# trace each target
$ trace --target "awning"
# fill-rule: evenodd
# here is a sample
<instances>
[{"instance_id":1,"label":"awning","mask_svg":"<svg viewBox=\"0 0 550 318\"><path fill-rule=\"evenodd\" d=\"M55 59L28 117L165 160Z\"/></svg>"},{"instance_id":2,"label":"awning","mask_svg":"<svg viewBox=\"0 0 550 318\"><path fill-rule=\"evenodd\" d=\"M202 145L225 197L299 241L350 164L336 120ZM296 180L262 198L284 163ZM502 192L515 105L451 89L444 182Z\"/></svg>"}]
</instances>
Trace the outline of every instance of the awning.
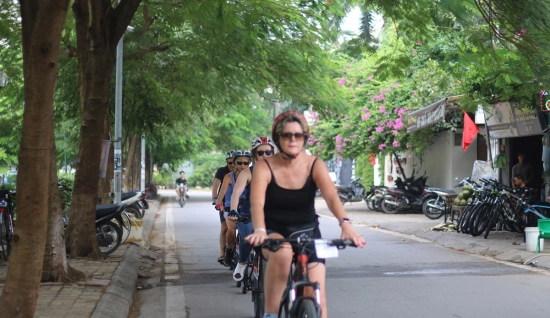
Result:
<instances>
[{"instance_id":1,"label":"awning","mask_svg":"<svg viewBox=\"0 0 550 318\"><path fill-rule=\"evenodd\" d=\"M440 121L444 120L445 116L445 112L447 104L456 101L464 95L458 95L456 96L451 96L436 102L419 110L413 112L407 115L407 133L410 133L425 127L430 126Z\"/></svg>"},{"instance_id":2,"label":"awning","mask_svg":"<svg viewBox=\"0 0 550 318\"><path fill-rule=\"evenodd\" d=\"M485 109L485 115L486 121L489 131L490 138L502 138L519 137L537 135L541 135L546 127L546 124L541 113L539 108L532 109L521 105L517 103L502 102L489 109Z\"/></svg>"},{"instance_id":3,"label":"awning","mask_svg":"<svg viewBox=\"0 0 550 318\"><path fill-rule=\"evenodd\" d=\"M407 133L409 133L434 124L441 121L445 118L445 107L447 99L443 99L439 101L421 109L413 112L407 115Z\"/></svg>"}]
</instances>

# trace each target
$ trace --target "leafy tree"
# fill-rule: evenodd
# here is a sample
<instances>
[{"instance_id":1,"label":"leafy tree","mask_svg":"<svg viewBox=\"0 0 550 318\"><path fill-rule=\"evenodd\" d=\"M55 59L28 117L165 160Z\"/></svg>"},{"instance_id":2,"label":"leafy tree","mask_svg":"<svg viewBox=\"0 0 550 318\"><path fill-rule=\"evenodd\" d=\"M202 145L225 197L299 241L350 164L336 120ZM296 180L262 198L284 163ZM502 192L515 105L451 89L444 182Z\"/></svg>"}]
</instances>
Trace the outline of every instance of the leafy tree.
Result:
<instances>
[{"instance_id":1,"label":"leafy tree","mask_svg":"<svg viewBox=\"0 0 550 318\"><path fill-rule=\"evenodd\" d=\"M32 195L18 196L18 215L21 220L18 224L18 229L13 238L13 249L7 276L0 300L3 315L13 317L32 317L35 310L42 267L47 229L50 178L35 178L50 170L50 163L54 160L51 154L53 139L53 112L54 88L58 67L58 58L63 26L68 9L69 1L29 1L21 0L20 2L25 109L23 117L17 186L18 192Z\"/></svg>"}]
</instances>

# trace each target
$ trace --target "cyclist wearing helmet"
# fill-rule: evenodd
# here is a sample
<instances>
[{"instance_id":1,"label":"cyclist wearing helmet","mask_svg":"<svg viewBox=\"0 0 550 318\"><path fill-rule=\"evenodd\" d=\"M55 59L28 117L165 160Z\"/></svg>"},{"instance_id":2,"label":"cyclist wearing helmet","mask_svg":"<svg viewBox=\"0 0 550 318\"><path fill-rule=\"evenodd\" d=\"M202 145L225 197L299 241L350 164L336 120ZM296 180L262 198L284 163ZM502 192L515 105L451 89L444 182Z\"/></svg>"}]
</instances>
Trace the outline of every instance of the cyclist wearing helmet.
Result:
<instances>
[{"instance_id":1,"label":"cyclist wearing helmet","mask_svg":"<svg viewBox=\"0 0 550 318\"><path fill-rule=\"evenodd\" d=\"M320 159L306 154L304 150L309 134L309 127L306 120L301 113L294 111L287 111L275 118L272 130L272 136L280 152L277 154L257 163L253 175L251 193L251 207L254 232L246 238L250 244L262 244L266 238L281 238L288 237L297 232L308 232L311 238L321 238L314 206L316 189L320 189L329 208L339 222L342 230L340 238L352 240L359 248L367 244L362 236L353 228L339 199L324 162ZM280 301L287 283L292 256L292 248L286 242L282 248L275 252L263 249L263 255L268 260L264 284L265 302L265 318L277 317ZM314 252L308 260L309 280L320 283L322 317L327 317L325 289L325 270L324 259L318 258Z\"/></svg>"},{"instance_id":2,"label":"cyclist wearing helmet","mask_svg":"<svg viewBox=\"0 0 550 318\"><path fill-rule=\"evenodd\" d=\"M236 150L233 155L234 162L236 167L235 170L226 175L223 181L221 190L218 197L216 206L220 207L223 202L225 210L224 215L226 218L227 229L225 253L224 258L224 266L231 266L231 256L234 254L232 249L235 239L236 225L234 221L227 218L230 210L231 197L233 189L233 186L236 182L237 178L241 172L249 168L251 160L251 152L244 150ZM225 197L224 201L221 200L222 197ZM233 216L239 216L237 215L232 215Z\"/></svg>"},{"instance_id":3,"label":"cyclist wearing helmet","mask_svg":"<svg viewBox=\"0 0 550 318\"><path fill-rule=\"evenodd\" d=\"M240 215L249 217L251 216L250 207L250 183L254 166L249 168L249 169L242 171L236 181L231 198L231 212L236 212L240 202L240 198L243 194L245 197L245 202L240 206ZM235 281L239 281L243 279L244 273L249 255L252 249L252 245L246 244L245 245L244 238L253 232L252 223L237 222L237 228L241 236L241 240L239 243L239 262L236 267L233 274L233 278ZM260 160L266 159L274 154L275 146L274 142L269 138L265 136L261 136L254 139L251 144L251 150L252 158L254 163ZM237 221L237 218L228 217L231 219Z\"/></svg>"},{"instance_id":4,"label":"cyclist wearing helmet","mask_svg":"<svg viewBox=\"0 0 550 318\"><path fill-rule=\"evenodd\" d=\"M212 195L213 205L215 205L221 187L221 183L225 176L234 169L235 165L234 166L233 156L234 150L232 150L227 152L225 156L226 160L226 166L219 168L216 172L212 187ZM217 260L221 265L224 265L223 261L226 243L227 227L225 220L224 213L222 207L219 211L221 227L219 240L220 246L220 255Z\"/></svg>"}]
</instances>

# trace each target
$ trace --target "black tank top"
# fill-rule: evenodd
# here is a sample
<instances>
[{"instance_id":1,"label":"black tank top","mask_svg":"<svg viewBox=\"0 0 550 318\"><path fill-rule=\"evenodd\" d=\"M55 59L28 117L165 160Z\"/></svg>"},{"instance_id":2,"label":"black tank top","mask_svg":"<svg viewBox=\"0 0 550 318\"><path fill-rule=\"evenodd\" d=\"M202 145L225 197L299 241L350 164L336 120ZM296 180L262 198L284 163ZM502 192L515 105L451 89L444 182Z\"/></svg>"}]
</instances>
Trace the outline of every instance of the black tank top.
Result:
<instances>
[{"instance_id":1,"label":"black tank top","mask_svg":"<svg viewBox=\"0 0 550 318\"><path fill-rule=\"evenodd\" d=\"M311 169L304 186L300 189L286 189L277 185L273 172L268 162L266 161L271 172L271 182L267 185L264 209L266 226L269 230L270 225L285 225L290 226L311 223L316 221L316 216L314 203L317 187L312 177L312 171L317 158L312 163Z\"/></svg>"}]
</instances>

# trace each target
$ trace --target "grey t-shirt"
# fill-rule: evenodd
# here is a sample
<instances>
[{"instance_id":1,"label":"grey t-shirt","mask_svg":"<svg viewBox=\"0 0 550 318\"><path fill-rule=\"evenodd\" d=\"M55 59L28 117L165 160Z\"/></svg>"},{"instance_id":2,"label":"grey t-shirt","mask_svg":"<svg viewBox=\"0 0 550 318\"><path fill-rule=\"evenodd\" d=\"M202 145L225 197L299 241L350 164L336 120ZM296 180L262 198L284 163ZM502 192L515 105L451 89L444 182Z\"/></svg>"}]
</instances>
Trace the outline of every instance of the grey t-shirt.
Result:
<instances>
[{"instance_id":1,"label":"grey t-shirt","mask_svg":"<svg viewBox=\"0 0 550 318\"><path fill-rule=\"evenodd\" d=\"M524 177L523 178L526 183L533 178L533 171L531 165L527 163L525 163L522 165L518 163L512 168L512 179L516 174L520 174Z\"/></svg>"}]
</instances>

